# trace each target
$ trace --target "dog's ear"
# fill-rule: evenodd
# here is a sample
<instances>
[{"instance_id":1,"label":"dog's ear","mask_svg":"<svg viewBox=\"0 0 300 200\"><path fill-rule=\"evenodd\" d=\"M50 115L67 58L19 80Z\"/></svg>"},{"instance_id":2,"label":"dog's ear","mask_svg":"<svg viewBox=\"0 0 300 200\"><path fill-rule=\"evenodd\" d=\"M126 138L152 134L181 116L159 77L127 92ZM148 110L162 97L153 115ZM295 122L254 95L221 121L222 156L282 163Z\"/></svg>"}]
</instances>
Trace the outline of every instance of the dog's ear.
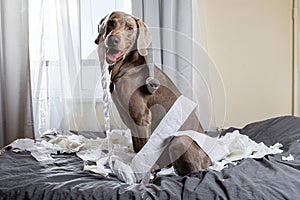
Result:
<instances>
[{"instance_id":1,"label":"dog's ear","mask_svg":"<svg viewBox=\"0 0 300 200\"><path fill-rule=\"evenodd\" d=\"M98 35L96 39L95 38L95 42L98 46L98 53L100 64L101 68L102 67L104 66L105 56L105 48L104 43L106 31L107 23L109 17L107 14L105 17L101 19L99 24L98 27Z\"/></svg>"},{"instance_id":2,"label":"dog's ear","mask_svg":"<svg viewBox=\"0 0 300 200\"><path fill-rule=\"evenodd\" d=\"M98 35L95 41L96 44L98 45L101 39L103 43L104 39L104 36L106 31L106 27L108 15L105 16L105 17L101 19L99 24L98 25Z\"/></svg>"},{"instance_id":3,"label":"dog's ear","mask_svg":"<svg viewBox=\"0 0 300 200\"><path fill-rule=\"evenodd\" d=\"M151 35L146 24L139 19L136 19L137 25L138 25L138 29L139 33L137 39L137 49L140 55L142 56L146 56L148 53L147 49L149 46L151 42Z\"/></svg>"},{"instance_id":4,"label":"dog's ear","mask_svg":"<svg viewBox=\"0 0 300 200\"><path fill-rule=\"evenodd\" d=\"M101 37L99 33L99 29L100 23L98 26L98 35L94 42L96 42L94 43L98 45L100 40L100 36Z\"/></svg>"}]
</instances>

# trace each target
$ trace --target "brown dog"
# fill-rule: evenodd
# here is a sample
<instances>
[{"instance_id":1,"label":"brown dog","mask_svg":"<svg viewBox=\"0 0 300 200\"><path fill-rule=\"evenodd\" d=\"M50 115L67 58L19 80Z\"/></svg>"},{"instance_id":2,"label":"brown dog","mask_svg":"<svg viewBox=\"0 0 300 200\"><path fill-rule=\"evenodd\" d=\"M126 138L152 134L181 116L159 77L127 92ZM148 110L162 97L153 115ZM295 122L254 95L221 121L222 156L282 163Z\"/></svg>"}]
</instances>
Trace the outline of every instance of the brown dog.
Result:
<instances>
[{"instance_id":1,"label":"brown dog","mask_svg":"<svg viewBox=\"0 0 300 200\"><path fill-rule=\"evenodd\" d=\"M131 131L132 135L133 145L135 152L138 152L148 140L152 132L174 103L181 94L171 80L161 71L156 66L154 72L156 80L157 78L161 85L154 94L150 94L147 90L145 84L146 80L149 76L149 69L146 62L147 50L151 42L150 34L146 26L141 20L122 12L113 12L101 20L98 28L99 34L95 42L98 46L98 53L101 66L103 66L105 59L109 66L111 81L111 92L113 101L115 104L122 120ZM169 145L156 164L162 167L172 163L174 167L180 175L188 174L193 171L197 171L201 169L205 169L211 165L211 161L207 154L188 136L179 136L173 138ZM203 129L195 114L193 112L179 130L193 130L204 133Z\"/></svg>"}]
</instances>

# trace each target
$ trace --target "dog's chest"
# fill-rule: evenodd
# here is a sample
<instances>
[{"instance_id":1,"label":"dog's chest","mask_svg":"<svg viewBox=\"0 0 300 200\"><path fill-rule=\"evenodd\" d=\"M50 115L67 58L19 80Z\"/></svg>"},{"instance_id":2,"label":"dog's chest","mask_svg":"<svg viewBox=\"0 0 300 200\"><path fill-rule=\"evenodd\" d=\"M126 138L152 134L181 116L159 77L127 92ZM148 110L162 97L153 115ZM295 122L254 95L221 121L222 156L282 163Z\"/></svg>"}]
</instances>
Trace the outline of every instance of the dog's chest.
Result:
<instances>
[{"instance_id":1,"label":"dog's chest","mask_svg":"<svg viewBox=\"0 0 300 200\"><path fill-rule=\"evenodd\" d=\"M141 88L145 83L148 73L144 71L146 70L140 69L142 70L136 70L126 73L121 77L114 83L114 88L111 94L113 102L114 102L117 107L124 107L122 108L128 110L129 102L134 92L135 92Z\"/></svg>"}]
</instances>

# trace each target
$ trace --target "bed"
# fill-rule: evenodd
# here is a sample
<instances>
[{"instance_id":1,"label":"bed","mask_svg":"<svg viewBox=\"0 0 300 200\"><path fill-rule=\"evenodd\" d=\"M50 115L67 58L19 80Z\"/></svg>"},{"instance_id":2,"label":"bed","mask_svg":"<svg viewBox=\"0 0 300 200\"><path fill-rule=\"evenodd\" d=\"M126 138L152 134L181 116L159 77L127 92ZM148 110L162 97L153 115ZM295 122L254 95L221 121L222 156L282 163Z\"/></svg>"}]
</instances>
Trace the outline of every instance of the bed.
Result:
<instances>
[{"instance_id":1,"label":"bed","mask_svg":"<svg viewBox=\"0 0 300 200\"><path fill-rule=\"evenodd\" d=\"M272 145L279 141L283 146L282 153L274 155L269 155L259 159L248 158L241 161L236 165L231 165L220 171L207 170L189 174L188 176L164 175L157 177L152 183L144 184L134 184L130 185L123 182L112 176L106 177L95 173L83 171L83 161L74 154L65 154L53 155L54 160L51 162L38 162L33 158L29 152L25 152L15 153L8 148L0 154L0 199L75 199L299 199L300 191L300 118L288 116L283 116L249 124L238 131L242 134L248 135L253 140L257 142L263 142L267 145ZM221 133L224 134L238 128L229 128Z\"/></svg>"}]
</instances>

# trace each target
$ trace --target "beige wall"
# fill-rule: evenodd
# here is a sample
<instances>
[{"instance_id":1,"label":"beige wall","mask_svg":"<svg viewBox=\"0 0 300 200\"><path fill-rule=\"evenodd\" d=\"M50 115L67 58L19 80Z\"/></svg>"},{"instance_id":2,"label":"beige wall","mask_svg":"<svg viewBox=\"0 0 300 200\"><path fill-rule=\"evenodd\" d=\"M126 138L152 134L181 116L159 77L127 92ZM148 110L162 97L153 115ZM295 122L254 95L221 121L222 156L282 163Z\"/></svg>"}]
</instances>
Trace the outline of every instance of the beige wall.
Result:
<instances>
[{"instance_id":1,"label":"beige wall","mask_svg":"<svg viewBox=\"0 0 300 200\"><path fill-rule=\"evenodd\" d=\"M297 82L298 88L298 99L297 97L298 101L297 103L298 105L298 111L297 115L300 116L300 0L298 0L298 21L297 26L298 24L298 47L297 45L298 53L298 64L297 62L298 68L297 66L298 70L298 84Z\"/></svg>"},{"instance_id":2,"label":"beige wall","mask_svg":"<svg viewBox=\"0 0 300 200\"><path fill-rule=\"evenodd\" d=\"M248 123L276 116L291 114L292 110L292 0L203 0L204 3L205 19L207 35L207 45L209 54L216 64L219 69L223 79L227 96L226 115L224 126L236 126L241 127Z\"/></svg>"}]
</instances>

